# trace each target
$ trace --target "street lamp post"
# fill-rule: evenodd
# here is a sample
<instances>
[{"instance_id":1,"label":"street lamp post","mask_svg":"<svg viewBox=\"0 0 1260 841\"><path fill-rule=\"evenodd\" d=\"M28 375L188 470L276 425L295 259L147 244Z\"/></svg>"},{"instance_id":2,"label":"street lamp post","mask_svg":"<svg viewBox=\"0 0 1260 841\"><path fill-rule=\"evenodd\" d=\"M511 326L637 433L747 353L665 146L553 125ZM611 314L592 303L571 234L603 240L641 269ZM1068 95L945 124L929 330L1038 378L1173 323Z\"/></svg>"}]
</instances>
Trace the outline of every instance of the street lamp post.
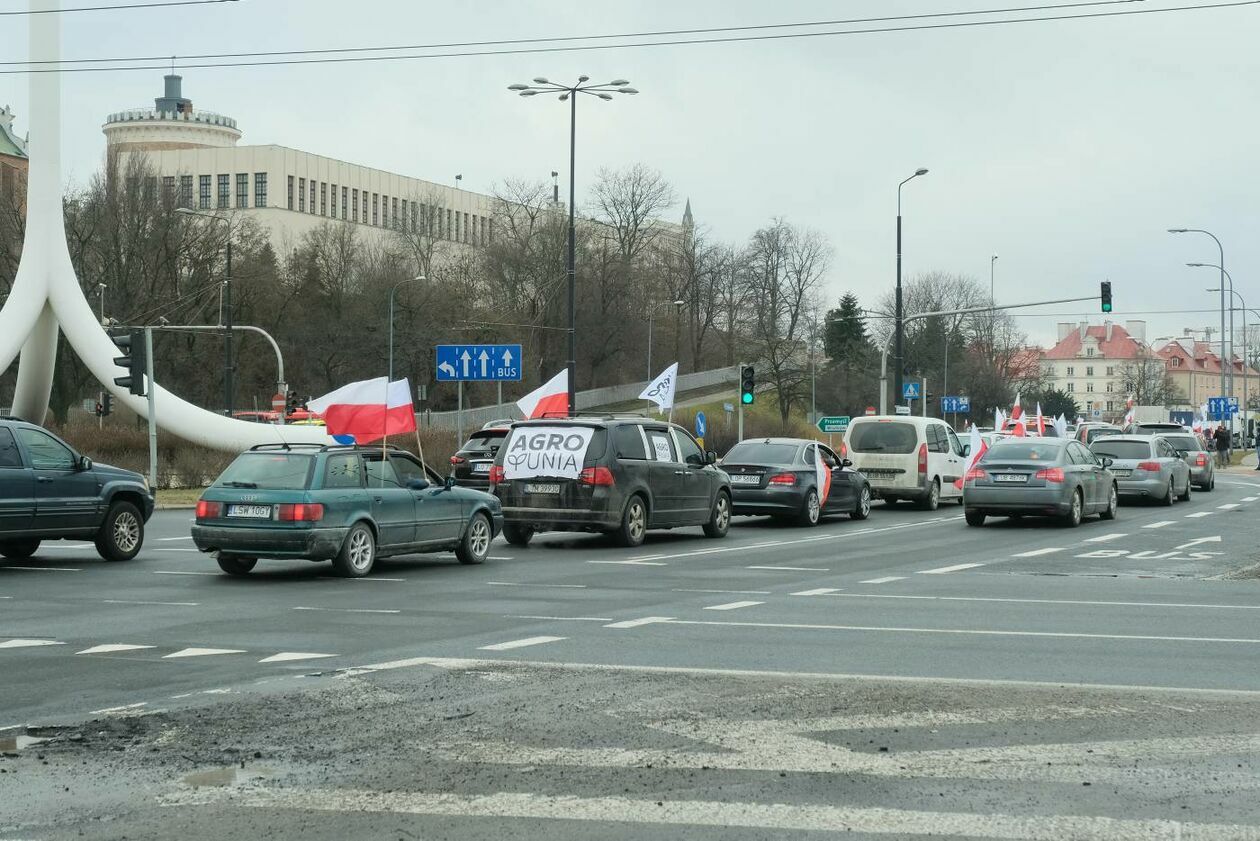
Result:
<instances>
[{"instance_id":1,"label":"street lamp post","mask_svg":"<svg viewBox=\"0 0 1260 841\"><path fill-rule=\"evenodd\" d=\"M105 291L108 289L107 284L100 282L97 285L100 302L100 322L103 328L108 325L105 314Z\"/></svg>"},{"instance_id":2,"label":"street lamp post","mask_svg":"<svg viewBox=\"0 0 1260 841\"><path fill-rule=\"evenodd\" d=\"M1212 233L1204 229L1172 228L1167 231L1174 234L1193 233L1200 233L1209 236L1216 242L1220 256L1219 268L1221 277L1220 284L1221 291L1220 300L1220 330L1222 346L1222 360L1226 357L1226 348L1225 335L1226 323L1225 316L1226 304L1225 294L1226 280L1225 276L1223 247L1219 239ZM1223 397L1228 394L1226 383L1226 369L1222 361L1220 384L1220 393ZM1232 360L1232 336L1231 334L1228 357ZM1232 363L1230 374L1232 380Z\"/></svg>"},{"instance_id":3,"label":"street lamp post","mask_svg":"<svg viewBox=\"0 0 1260 841\"><path fill-rule=\"evenodd\" d=\"M403 285L414 282L422 282L426 279L424 275L419 275L415 277L398 282L391 288L389 297L388 318L388 355L387 382L393 382L394 338L394 304L396 291Z\"/></svg>"},{"instance_id":4,"label":"street lamp post","mask_svg":"<svg viewBox=\"0 0 1260 841\"><path fill-rule=\"evenodd\" d=\"M575 169L576 107L577 95L585 93L606 101L612 100L614 93L634 95L638 93L626 80L620 79L605 83L587 84L589 77L582 74L575 85L568 86L554 83L544 77L535 77L532 84L512 84L507 89L518 92L521 97L531 97L543 93L558 93L560 101L570 101L570 185L568 235L566 266L568 293L568 407L570 417L576 413L576 297L575 262Z\"/></svg>"},{"instance_id":5,"label":"street lamp post","mask_svg":"<svg viewBox=\"0 0 1260 841\"><path fill-rule=\"evenodd\" d=\"M1243 366L1242 417L1245 431L1247 427L1248 381L1248 347L1247 324L1247 308L1244 297L1235 291L1230 273L1225 270L1224 275L1229 282L1228 292L1232 295L1230 306L1231 322L1234 309L1232 298L1237 298L1241 306L1242 318L1243 340L1242 344ZM1189 263L1190 267L1218 268L1220 267L1209 264ZM1207 292L1221 292L1222 288L1208 288ZM1231 372L1233 367L1232 348L1229 361Z\"/></svg>"},{"instance_id":6,"label":"street lamp post","mask_svg":"<svg viewBox=\"0 0 1260 841\"><path fill-rule=\"evenodd\" d=\"M232 289L232 234L230 217L196 211L190 208L178 208L175 212L191 216L198 216L225 223L229 226L225 249L225 275L222 287L221 320L224 332L224 350L225 354L224 389L225 417L232 417L234 398L233 328Z\"/></svg>"},{"instance_id":7,"label":"street lamp post","mask_svg":"<svg viewBox=\"0 0 1260 841\"><path fill-rule=\"evenodd\" d=\"M895 349L896 367L894 381L894 399L899 399L902 391L904 363L904 322L902 280L902 187L910 181L928 173L928 169L919 167L914 174L899 183L897 193L896 242L896 280L895 303Z\"/></svg>"},{"instance_id":8,"label":"street lamp post","mask_svg":"<svg viewBox=\"0 0 1260 841\"><path fill-rule=\"evenodd\" d=\"M992 255L990 263L990 281L991 291L990 302L992 305L995 301L995 264L998 258L999 259L998 255Z\"/></svg>"}]
</instances>

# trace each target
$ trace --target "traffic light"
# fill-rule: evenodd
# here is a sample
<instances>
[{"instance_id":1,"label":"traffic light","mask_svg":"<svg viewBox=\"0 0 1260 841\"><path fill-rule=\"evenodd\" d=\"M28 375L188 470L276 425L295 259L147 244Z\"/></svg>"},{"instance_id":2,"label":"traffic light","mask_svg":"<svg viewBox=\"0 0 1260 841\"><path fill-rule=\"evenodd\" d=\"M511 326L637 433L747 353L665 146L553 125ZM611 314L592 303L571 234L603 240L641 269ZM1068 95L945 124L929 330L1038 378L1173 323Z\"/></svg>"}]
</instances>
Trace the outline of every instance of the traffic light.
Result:
<instances>
[{"instance_id":1,"label":"traffic light","mask_svg":"<svg viewBox=\"0 0 1260 841\"><path fill-rule=\"evenodd\" d=\"M129 375L114 378L115 385L127 388L132 395L146 396L145 374L146 370L145 345L145 335L143 330L132 330L128 334L111 336L113 341L123 355L114 358L114 364L127 371Z\"/></svg>"},{"instance_id":2,"label":"traffic light","mask_svg":"<svg viewBox=\"0 0 1260 841\"><path fill-rule=\"evenodd\" d=\"M1111 283L1108 281L1103 281L1100 286L1101 310L1104 313L1111 313L1113 308Z\"/></svg>"},{"instance_id":3,"label":"traffic light","mask_svg":"<svg viewBox=\"0 0 1260 841\"><path fill-rule=\"evenodd\" d=\"M746 406L751 405L755 402L755 374L754 367L750 365L745 365L741 367L741 374L740 378L741 386L741 404Z\"/></svg>"},{"instance_id":4,"label":"traffic light","mask_svg":"<svg viewBox=\"0 0 1260 841\"><path fill-rule=\"evenodd\" d=\"M108 392L104 392L102 395L100 414L103 417L108 416L112 413L113 395Z\"/></svg>"}]
</instances>

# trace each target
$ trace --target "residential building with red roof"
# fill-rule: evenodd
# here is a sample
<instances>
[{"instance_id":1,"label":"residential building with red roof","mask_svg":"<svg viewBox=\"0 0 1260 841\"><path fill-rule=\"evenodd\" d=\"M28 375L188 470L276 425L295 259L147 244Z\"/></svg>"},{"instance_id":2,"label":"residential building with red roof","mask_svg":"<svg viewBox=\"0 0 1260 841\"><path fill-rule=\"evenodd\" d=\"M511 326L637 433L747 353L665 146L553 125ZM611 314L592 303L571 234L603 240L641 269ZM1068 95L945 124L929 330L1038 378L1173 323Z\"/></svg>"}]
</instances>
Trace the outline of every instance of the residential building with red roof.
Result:
<instances>
[{"instance_id":1,"label":"residential building with red roof","mask_svg":"<svg viewBox=\"0 0 1260 841\"><path fill-rule=\"evenodd\" d=\"M1124 411L1126 395L1122 393L1121 370L1123 366L1151 353L1146 344L1146 323L1142 321L1127 321L1124 326L1108 321L1101 325L1062 323L1058 324L1058 342L1042 354L1042 369L1056 388L1072 395L1083 412L1088 415L1096 409L1108 418Z\"/></svg>"},{"instance_id":2,"label":"residential building with red roof","mask_svg":"<svg viewBox=\"0 0 1260 841\"><path fill-rule=\"evenodd\" d=\"M1207 402L1209 398L1220 395L1221 385L1222 360L1209 343L1188 337L1169 342L1158 349L1157 354L1166 361L1168 372L1182 393L1187 396L1186 408L1198 408ZM1247 368L1245 376L1241 359L1233 360L1233 394L1242 404L1249 400L1254 402L1256 395L1260 394L1260 371L1252 367Z\"/></svg>"}]
</instances>

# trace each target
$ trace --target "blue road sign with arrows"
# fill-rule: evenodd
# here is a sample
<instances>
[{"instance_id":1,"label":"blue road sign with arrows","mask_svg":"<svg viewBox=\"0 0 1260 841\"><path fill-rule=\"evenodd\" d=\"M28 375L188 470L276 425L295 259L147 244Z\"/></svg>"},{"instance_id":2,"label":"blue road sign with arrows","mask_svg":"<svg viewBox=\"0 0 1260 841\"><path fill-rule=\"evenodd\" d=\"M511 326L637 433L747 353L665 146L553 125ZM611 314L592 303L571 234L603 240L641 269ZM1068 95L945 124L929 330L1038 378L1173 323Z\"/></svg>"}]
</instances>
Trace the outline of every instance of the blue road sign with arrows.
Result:
<instances>
[{"instance_id":1,"label":"blue road sign with arrows","mask_svg":"<svg viewBox=\"0 0 1260 841\"><path fill-rule=\"evenodd\" d=\"M920 384L916 382L905 382L903 385L903 398L908 400L911 399L918 399L921 397L920 388Z\"/></svg>"},{"instance_id":2,"label":"blue road sign with arrows","mask_svg":"<svg viewBox=\"0 0 1260 841\"><path fill-rule=\"evenodd\" d=\"M522 353L520 344L474 344L470 345L436 345L436 372L438 381L520 381L522 377Z\"/></svg>"},{"instance_id":3,"label":"blue road sign with arrows","mask_svg":"<svg viewBox=\"0 0 1260 841\"><path fill-rule=\"evenodd\" d=\"M969 397L963 396L946 396L941 398L942 413L970 413L970 404Z\"/></svg>"},{"instance_id":4,"label":"blue road sign with arrows","mask_svg":"<svg viewBox=\"0 0 1260 841\"><path fill-rule=\"evenodd\" d=\"M1207 402L1209 414L1219 417L1236 414L1239 412L1239 400L1235 397L1216 396L1218 397L1209 397Z\"/></svg>"}]
</instances>

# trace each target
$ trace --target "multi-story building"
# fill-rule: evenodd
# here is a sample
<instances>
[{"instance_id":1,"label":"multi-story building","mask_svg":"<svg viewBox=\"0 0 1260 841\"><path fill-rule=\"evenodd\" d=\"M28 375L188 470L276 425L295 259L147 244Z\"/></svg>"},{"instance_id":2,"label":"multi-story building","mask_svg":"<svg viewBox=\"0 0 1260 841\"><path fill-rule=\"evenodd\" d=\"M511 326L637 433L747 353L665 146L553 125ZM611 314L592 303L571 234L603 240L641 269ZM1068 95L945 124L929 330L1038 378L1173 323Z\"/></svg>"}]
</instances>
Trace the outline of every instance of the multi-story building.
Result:
<instances>
[{"instance_id":1,"label":"multi-story building","mask_svg":"<svg viewBox=\"0 0 1260 841\"><path fill-rule=\"evenodd\" d=\"M1190 338L1183 338L1168 342L1158 349L1157 354L1166 361L1168 373L1186 399L1185 405L1177 407L1189 410L1196 409L1207 403L1209 398L1221 395L1221 375L1223 366L1221 356L1213 351L1210 344ZM1233 381L1232 396L1238 398L1241 404L1251 404L1260 392L1260 372L1251 366L1245 369L1242 360L1236 358L1233 362ZM1227 387L1225 391L1228 395L1232 390ZM1230 372L1226 367L1227 379Z\"/></svg>"},{"instance_id":2,"label":"multi-story building","mask_svg":"<svg viewBox=\"0 0 1260 841\"><path fill-rule=\"evenodd\" d=\"M164 96L156 98L153 107L111 113L103 127L110 153L121 157L142 153L160 181L163 194L178 206L211 211L231 211L256 219L279 245L295 245L305 233L330 220L360 226L365 233L395 229L426 232L439 239L475 246L485 245L493 238L492 197L276 145L238 145L242 133L233 118L194 108L192 101L183 96L181 76L166 75Z\"/></svg>"},{"instance_id":3,"label":"multi-story building","mask_svg":"<svg viewBox=\"0 0 1260 841\"><path fill-rule=\"evenodd\" d=\"M1055 387L1073 396L1084 413L1089 415L1096 411L1108 418L1123 414L1127 397L1121 383L1123 367L1151 354L1145 343L1146 325L1144 321L1129 321L1123 326L1108 321L1101 325L1059 323L1057 344L1042 354L1043 370Z\"/></svg>"},{"instance_id":4,"label":"multi-story building","mask_svg":"<svg viewBox=\"0 0 1260 841\"><path fill-rule=\"evenodd\" d=\"M28 169L27 142L17 136L12 127L14 115L7 105L0 112L0 193L7 202L20 208L25 206L26 180Z\"/></svg>"}]
</instances>

